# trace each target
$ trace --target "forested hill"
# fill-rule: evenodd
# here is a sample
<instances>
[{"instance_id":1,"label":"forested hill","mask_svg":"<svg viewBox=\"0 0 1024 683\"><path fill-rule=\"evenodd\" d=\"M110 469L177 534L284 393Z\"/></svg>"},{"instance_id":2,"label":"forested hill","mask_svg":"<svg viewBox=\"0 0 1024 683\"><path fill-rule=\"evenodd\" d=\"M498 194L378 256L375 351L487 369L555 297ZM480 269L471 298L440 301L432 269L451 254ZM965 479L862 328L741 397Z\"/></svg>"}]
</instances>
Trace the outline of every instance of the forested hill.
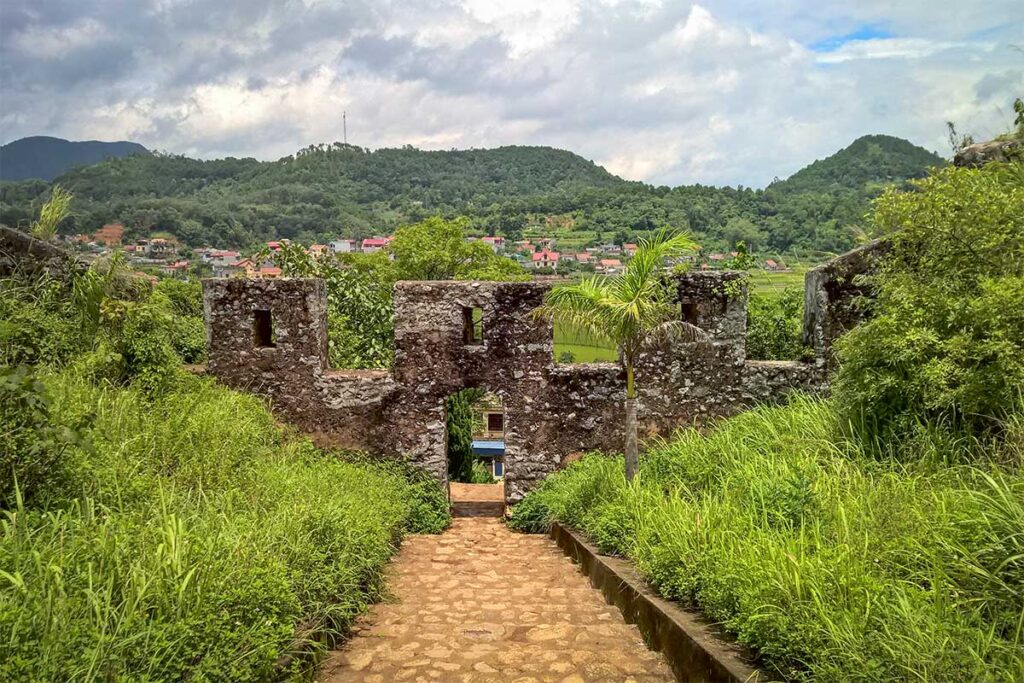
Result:
<instances>
[{"instance_id":1,"label":"forested hill","mask_svg":"<svg viewBox=\"0 0 1024 683\"><path fill-rule=\"evenodd\" d=\"M785 180L770 184L770 189L789 193L812 192L831 192L844 189L870 194L876 193L885 185L923 176L925 169L946 164L945 160L934 153L900 138L884 135L871 135L859 138L846 148L824 159L815 161Z\"/></svg>"},{"instance_id":2,"label":"forested hill","mask_svg":"<svg viewBox=\"0 0 1024 683\"><path fill-rule=\"evenodd\" d=\"M0 180L13 180L38 179L51 180L74 167L95 164L107 159L149 153L147 149L138 143L122 141L116 142L87 141L75 142L53 137L35 136L13 141L0 147Z\"/></svg>"},{"instance_id":3,"label":"forested hill","mask_svg":"<svg viewBox=\"0 0 1024 683\"><path fill-rule=\"evenodd\" d=\"M907 158L903 148L920 149L894 137L863 138L841 152L763 190L693 185L669 189L624 180L574 153L551 148L514 146L483 150L424 151L409 147L371 151L338 143L312 146L274 162L231 158L209 161L159 154L112 159L65 173L54 181L75 192L74 215L61 226L61 232L92 232L108 221L123 221L131 238L167 232L192 245L247 247L271 238L292 238L308 243L338 236L357 237L388 233L398 225L434 214L468 216L477 231L517 236L526 231L572 233L577 242L632 239L635 233L667 224L692 229L706 247L723 248L741 239L754 248L780 251L796 248L838 252L853 244L853 230L884 177L896 182L921 175L940 158L932 155ZM27 224L49 192L49 184L38 181L0 184L0 221L12 225ZM901 157L880 171L878 152Z\"/></svg>"}]
</instances>

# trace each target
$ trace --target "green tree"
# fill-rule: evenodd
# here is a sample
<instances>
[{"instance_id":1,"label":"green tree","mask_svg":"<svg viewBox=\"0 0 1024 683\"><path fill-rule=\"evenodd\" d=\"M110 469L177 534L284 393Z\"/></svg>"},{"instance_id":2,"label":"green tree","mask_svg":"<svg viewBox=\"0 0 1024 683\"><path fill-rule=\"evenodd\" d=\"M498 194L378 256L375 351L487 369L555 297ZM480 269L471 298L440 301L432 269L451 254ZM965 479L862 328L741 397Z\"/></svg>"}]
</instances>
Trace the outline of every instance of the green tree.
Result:
<instances>
[{"instance_id":1,"label":"green tree","mask_svg":"<svg viewBox=\"0 0 1024 683\"><path fill-rule=\"evenodd\" d=\"M536 316L587 334L615 345L626 374L625 427L625 458L627 478L632 479L638 465L635 364L642 350L649 342L674 338L694 341L703 338L702 330L680 320L667 279L663 275L666 260L695 249L697 245L685 234L662 229L652 237L641 239L637 250L620 275L609 279L595 277L555 288L548 293L544 304L534 311Z\"/></svg>"},{"instance_id":2,"label":"green tree","mask_svg":"<svg viewBox=\"0 0 1024 683\"><path fill-rule=\"evenodd\" d=\"M892 249L874 280L879 292L872 318L840 339L837 349L842 363L834 387L837 404L849 412L850 421L869 437L885 439L929 422L961 427L976 433L997 433L1010 412L1020 411L1024 384L1024 164L991 164L981 169L947 168L916 184L916 192L887 191L878 201L872 220L876 233L890 236Z\"/></svg>"},{"instance_id":3,"label":"green tree","mask_svg":"<svg viewBox=\"0 0 1024 683\"><path fill-rule=\"evenodd\" d=\"M472 449L472 439L474 423L473 404L482 397L483 393L481 389L469 388L452 394L446 401L446 422L449 481L472 483L474 478L473 470L474 456Z\"/></svg>"},{"instance_id":4,"label":"green tree","mask_svg":"<svg viewBox=\"0 0 1024 683\"><path fill-rule=\"evenodd\" d=\"M398 228L388 250L393 259L395 274L398 279L417 280L445 280L449 279L468 280L520 280L530 278L524 269L512 260L496 255L489 245L480 241L466 241L465 235L468 219L445 220L435 216L418 223Z\"/></svg>"}]
</instances>

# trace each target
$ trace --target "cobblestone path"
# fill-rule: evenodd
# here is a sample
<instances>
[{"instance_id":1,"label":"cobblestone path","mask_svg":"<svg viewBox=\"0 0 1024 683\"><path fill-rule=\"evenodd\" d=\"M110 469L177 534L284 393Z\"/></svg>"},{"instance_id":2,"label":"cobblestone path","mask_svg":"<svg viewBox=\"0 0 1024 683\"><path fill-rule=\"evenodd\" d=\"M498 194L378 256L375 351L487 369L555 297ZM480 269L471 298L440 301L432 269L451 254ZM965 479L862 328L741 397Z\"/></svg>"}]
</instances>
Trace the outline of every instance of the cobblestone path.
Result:
<instances>
[{"instance_id":1,"label":"cobblestone path","mask_svg":"<svg viewBox=\"0 0 1024 683\"><path fill-rule=\"evenodd\" d=\"M323 683L413 681L495 681L580 683L594 681L672 682L672 673L660 655L647 650L637 629L627 624L548 537L511 533L497 517L456 518L451 529L439 536L409 536L391 567L389 580L392 601L374 606L358 625L354 637L328 658L317 680Z\"/></svg>"}]
</instances>

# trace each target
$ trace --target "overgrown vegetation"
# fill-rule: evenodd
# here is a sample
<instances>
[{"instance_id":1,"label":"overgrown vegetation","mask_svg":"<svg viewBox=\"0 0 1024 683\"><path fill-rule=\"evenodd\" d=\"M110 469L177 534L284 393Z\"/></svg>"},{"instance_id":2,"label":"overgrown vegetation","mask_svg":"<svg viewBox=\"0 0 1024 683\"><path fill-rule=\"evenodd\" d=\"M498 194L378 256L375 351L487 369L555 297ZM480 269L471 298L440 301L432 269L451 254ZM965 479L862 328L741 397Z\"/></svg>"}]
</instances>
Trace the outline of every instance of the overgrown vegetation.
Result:
<instances>
[{"instance_id":1,"label":"overgrown vegetation","mask_svg":"<svg viewBox=\"0 0 1024 683\"><path fill-rule=\"evenodd\" d=\"M511 525L535 532L556 521L584 530L603 550L630 557L663 595L700 608L752 647L772 674L791 680L842 681L1015 681L1024 679L1024 301L1024 168L991 164L983 169L945 169L918 183L912 192L887 191L876 204L872 223L893 245L873 283L880 294L869 310L873 317L841 339L841 364L831 400L796 399L787 407L761 408L721 422L707 435L691 430L653 445L632 484L622 474L622 459L592 455L551 478L514 509ZM785 348L791 312L783 308L750 346Z\"/></svg>"},{"instance_id":2,"label":"overgrown vegetation","mask_svg":"<svg viewBox=\"0 0 1024 683\"><path fill-rule=\"evenodd\" d=\"M706 437L693 430L654 446L642 460L640 474L631 486L624 479L622 459L591 455L548 479L513 510L512 526L536 532L555 520L584 531L605 551L628 556L664 596L699 608L757 650L769 672L786 679L828 681L1015 681L1024 676L1024 483L1021 475L989 468L935 468L898 464L917 447L910 443L886 459L838 436L839 421L830 403L801 399L786 407L758 409L728 420ZM1022 462L1021 423L999 457Z\"/></svg>"},{"instance_id":3,"label":"overgrown vegetation","mask_svg":"<svg viewBox=\"0 0 1024 683\"><path fill-rule=\"evenodd\" d=\"M280 427L257 398L230 391L180 370L182 360L198 360L203 350L196 283L151 282L126 272L118 259L60 277L16 277L0 282L0 467L0 680L258 681L307 676L319 651L332 642L382 589L381 570L406 531L438 532L449 522L447 497L437 484L399 463L369 463L352 454L325 453Z\"/></svg>"},{"instance_id":4,"label":"overgrown vegetation","mask_svg":"<svg viewBox=\"0 0 1024 683\"><path fill-rule=\"evenodd\" d=\"M786 288L775 294L752 293L749 297L747 311L747 332L746 341L748 358L760 360L798 360L807 353L802 340L803 290L794 288Z\"/></svg>"},{"instance_id":5,"label":"overgrown vegetation","mask_svg":"<svg viewBox=\"0 0 1024 683\"><path fill-rule=\"evenodd\" d=\"M869 439L886 439L892 434L918 429L920 423L937 423L983 436L1001 431L1009 414L1021 409L1024 398L1024 164L1011 164L975 169L949 168L916 183L917 192L886 192L877 203L872 222L877 232L891 236L893 251L874 280L879 292L873 319L841 338L838 349L842 364L835 386L836 399L859 434Z\"/></svg>"}]
</instances>

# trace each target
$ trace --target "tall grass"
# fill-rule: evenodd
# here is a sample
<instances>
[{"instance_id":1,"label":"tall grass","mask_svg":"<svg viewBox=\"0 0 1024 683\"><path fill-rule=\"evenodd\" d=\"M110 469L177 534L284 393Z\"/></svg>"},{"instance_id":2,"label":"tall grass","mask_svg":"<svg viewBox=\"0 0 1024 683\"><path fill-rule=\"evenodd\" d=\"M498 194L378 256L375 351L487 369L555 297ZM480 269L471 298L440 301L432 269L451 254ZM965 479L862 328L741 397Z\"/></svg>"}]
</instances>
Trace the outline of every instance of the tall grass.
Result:
<instances>
[{"instance_id":1,"label":"tall grass","mask_svg":"<svg viewBox=\"0 0 1024 683\"><path fill-rule=\"evenodd\" d=\"M539 530L555 520L583 530L605 551L629 556L664 596L698 607L757 650L766 668L784 679L834 681L1024 681L1024 480L1017 471L977 467L939 468L932 459L909 465L868 452L842 438L830 403L801 398L787 407L757 409L726 421L706 437L691 430L656 445L645 457L638 482L626 485L621 459L592 455L551 478L513 510L512 525L523 530Z\"/></svg>"},{"instance_id":2,"label":"tall grass","mask_svg":"<svg viewBox=\"0 0 1024 683\"><path fill-rule=\"evenodd\" d=\"M68 453L68 486L4 511L0 529L0 681L172 680L246 681L300 676L309 671L310 658L292 656L320 647L347 629L356 615L381 594L381 571L405 531L438 531L447 524L446 500L438 486L413 478L400 465L384 466L322 454L306 442L283 432L258 400L192 377L179 377L174 387L154 399L134 389L97 386L72 370L45 376L56 421L86 425L84 444Z\"/></svg>"}]
</instances>

